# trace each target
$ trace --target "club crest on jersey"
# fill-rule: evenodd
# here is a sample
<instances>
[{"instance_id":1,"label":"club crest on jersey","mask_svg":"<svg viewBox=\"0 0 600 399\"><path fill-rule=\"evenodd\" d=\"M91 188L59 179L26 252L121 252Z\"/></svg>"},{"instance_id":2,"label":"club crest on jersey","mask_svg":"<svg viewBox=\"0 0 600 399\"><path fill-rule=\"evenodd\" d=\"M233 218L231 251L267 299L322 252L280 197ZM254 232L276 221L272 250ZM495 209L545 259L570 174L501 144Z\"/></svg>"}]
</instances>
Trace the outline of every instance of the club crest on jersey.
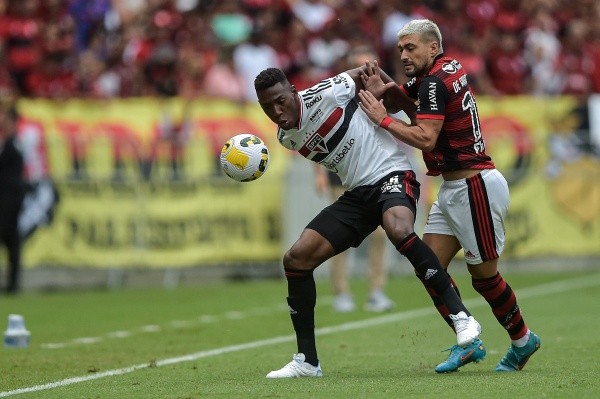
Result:
<instances>
[{"instance_id":1,"label":"club crest on jersey","mask_svg":"<svg viewBox=\"0 0 600 399\"><path fill-rule=\"evenodd\" d=\"M461 64L456 60L452 60L450 63L446 63L442 65L441 69L447 73L449 74L453 74L455 73L462 68Z\"/></svg>"},{"instance_id":2,"label":"club crest on jersey","mask_svg":"<svg viewBox=\"0 0 600 399\"><path fill-rule=\"evenodd\" d=\"M317 134L314 135L314 136L310 138L308 142L305 144L306 148L312 152L326 153L330 152L329 151L327 147L326 144L321 136Z\"/></svg>"}]
</instances>

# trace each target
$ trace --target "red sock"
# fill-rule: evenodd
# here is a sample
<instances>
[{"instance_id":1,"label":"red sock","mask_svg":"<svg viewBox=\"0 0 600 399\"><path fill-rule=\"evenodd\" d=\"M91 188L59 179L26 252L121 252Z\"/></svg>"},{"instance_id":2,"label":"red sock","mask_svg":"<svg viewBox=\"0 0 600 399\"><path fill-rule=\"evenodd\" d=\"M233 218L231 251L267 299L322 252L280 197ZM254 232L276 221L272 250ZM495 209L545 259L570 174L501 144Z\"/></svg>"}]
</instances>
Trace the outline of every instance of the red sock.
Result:
<instances>
[{"instance_id":1,"label":"red sock","mask_svg":"<svg viewBox=\"0 0 600 399\"><path fill-rule=\"evenodd\" d=\"M503 326L510 336L512 340L516 340L524 336L528 330L523 318L514 292L498 272L494 277L482 279L472 279L472 284L475 290L480 293L489 304L498 322Z\"/></svg>"}]
</instances>

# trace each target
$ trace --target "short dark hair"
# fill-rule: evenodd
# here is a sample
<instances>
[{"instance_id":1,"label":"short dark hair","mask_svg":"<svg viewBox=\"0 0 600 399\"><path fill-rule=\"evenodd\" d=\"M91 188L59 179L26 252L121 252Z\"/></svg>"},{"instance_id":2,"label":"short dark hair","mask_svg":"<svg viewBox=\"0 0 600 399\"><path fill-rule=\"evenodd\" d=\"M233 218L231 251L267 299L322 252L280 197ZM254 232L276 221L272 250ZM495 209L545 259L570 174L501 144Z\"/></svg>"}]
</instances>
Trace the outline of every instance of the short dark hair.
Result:
<instances>
[{"instance_id":1,"label":"short dark hair","mask_svg":"<svg viewBox=\"0 0 600 399\"><path fill-rule=\"evenodd\" d=\"M273 86L279 83L286 83L289 81L283 71L277 68L267 68L260 73L255 79L254 84L255 90L258 91L264 90Z\"/></svg>"}]
</instances>

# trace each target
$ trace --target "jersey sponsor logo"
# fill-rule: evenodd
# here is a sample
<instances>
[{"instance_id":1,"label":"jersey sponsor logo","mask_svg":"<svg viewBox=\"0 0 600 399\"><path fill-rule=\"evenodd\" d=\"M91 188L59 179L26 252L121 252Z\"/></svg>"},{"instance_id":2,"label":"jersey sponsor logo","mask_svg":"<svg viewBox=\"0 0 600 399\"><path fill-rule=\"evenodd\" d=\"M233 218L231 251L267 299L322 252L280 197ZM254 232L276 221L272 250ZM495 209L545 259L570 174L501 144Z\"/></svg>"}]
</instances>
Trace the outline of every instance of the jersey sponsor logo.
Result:
<instances>
[{"instance_id":1,"label":"jersey sponsor logo","mask_svg":"<svg viewBox=\"0 0 600 399\"><path fill-rule=\"evenodd\" d=\"M337 171L337 164L339 164L351 150L355 142L355 139L349 139L344 145L335 155L333 159L330 161L322 164L328 169L332 171Z\"/></svg>"},{"instance_id":2,"label":"jersey sponsor logo","mask_svg":"<svg viewBox=\"0 0 600 399\"><path fill-rule=\"evenodd\" d=\"M437 82L429 82L428 92L429 106L430 110L434 111L438 111L438 107L436 94Z\"/></svg>"},{"instance_id":3,"label":"jersey sponsor logo","mask_svg":"<svg viewBox=\"0 0 600 399\"><path fill-rule=\"evenodd\" d=\"M314 113L310 116L309 120L312 122L313 122L318 118L322 116L323 112L321 108L318 108L318 109L314 111Z\"/></svg>"},{"instance_id":4,"label":"jersey sponsor logo","mask_svg":"<svg viewBox=\"0 0 600 399\"><path fill-rule=\"evenodd\" d=\"M322 96L321 95L317 95L309 101L305 103L306 108L309 109L322 100Z\"/></svg>"}]
</instances>

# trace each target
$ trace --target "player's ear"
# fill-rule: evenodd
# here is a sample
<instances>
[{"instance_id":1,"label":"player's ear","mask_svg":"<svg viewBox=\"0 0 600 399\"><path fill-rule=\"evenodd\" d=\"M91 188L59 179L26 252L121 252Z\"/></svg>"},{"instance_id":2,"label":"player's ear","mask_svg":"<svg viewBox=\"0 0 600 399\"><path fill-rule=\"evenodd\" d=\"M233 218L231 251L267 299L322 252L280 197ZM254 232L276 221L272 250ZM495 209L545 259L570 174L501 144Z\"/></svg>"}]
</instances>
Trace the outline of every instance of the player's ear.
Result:
<instances>
[{"instance_id":1,"label":"player's ear","mask_svg":"<svg viewBox=\"0 0 600 399\"><path fill-rule=\"evenodd\" d=\"M430 47L431 53L434 58L438 53L439 51L439 45L437 42L433 41L432 40Z\"/></svg>"},{"instance_id":2,"label":"player's ear","mask_svg":"<svg viewBox=\"0 0 600 399\"><path fill-rule=\"evenodd\" d=\"M293 94L294 92L294 94L298 92L296 87L294 86L296 85L291 85L291 90Z\"/></svg>"}]
</instances>

